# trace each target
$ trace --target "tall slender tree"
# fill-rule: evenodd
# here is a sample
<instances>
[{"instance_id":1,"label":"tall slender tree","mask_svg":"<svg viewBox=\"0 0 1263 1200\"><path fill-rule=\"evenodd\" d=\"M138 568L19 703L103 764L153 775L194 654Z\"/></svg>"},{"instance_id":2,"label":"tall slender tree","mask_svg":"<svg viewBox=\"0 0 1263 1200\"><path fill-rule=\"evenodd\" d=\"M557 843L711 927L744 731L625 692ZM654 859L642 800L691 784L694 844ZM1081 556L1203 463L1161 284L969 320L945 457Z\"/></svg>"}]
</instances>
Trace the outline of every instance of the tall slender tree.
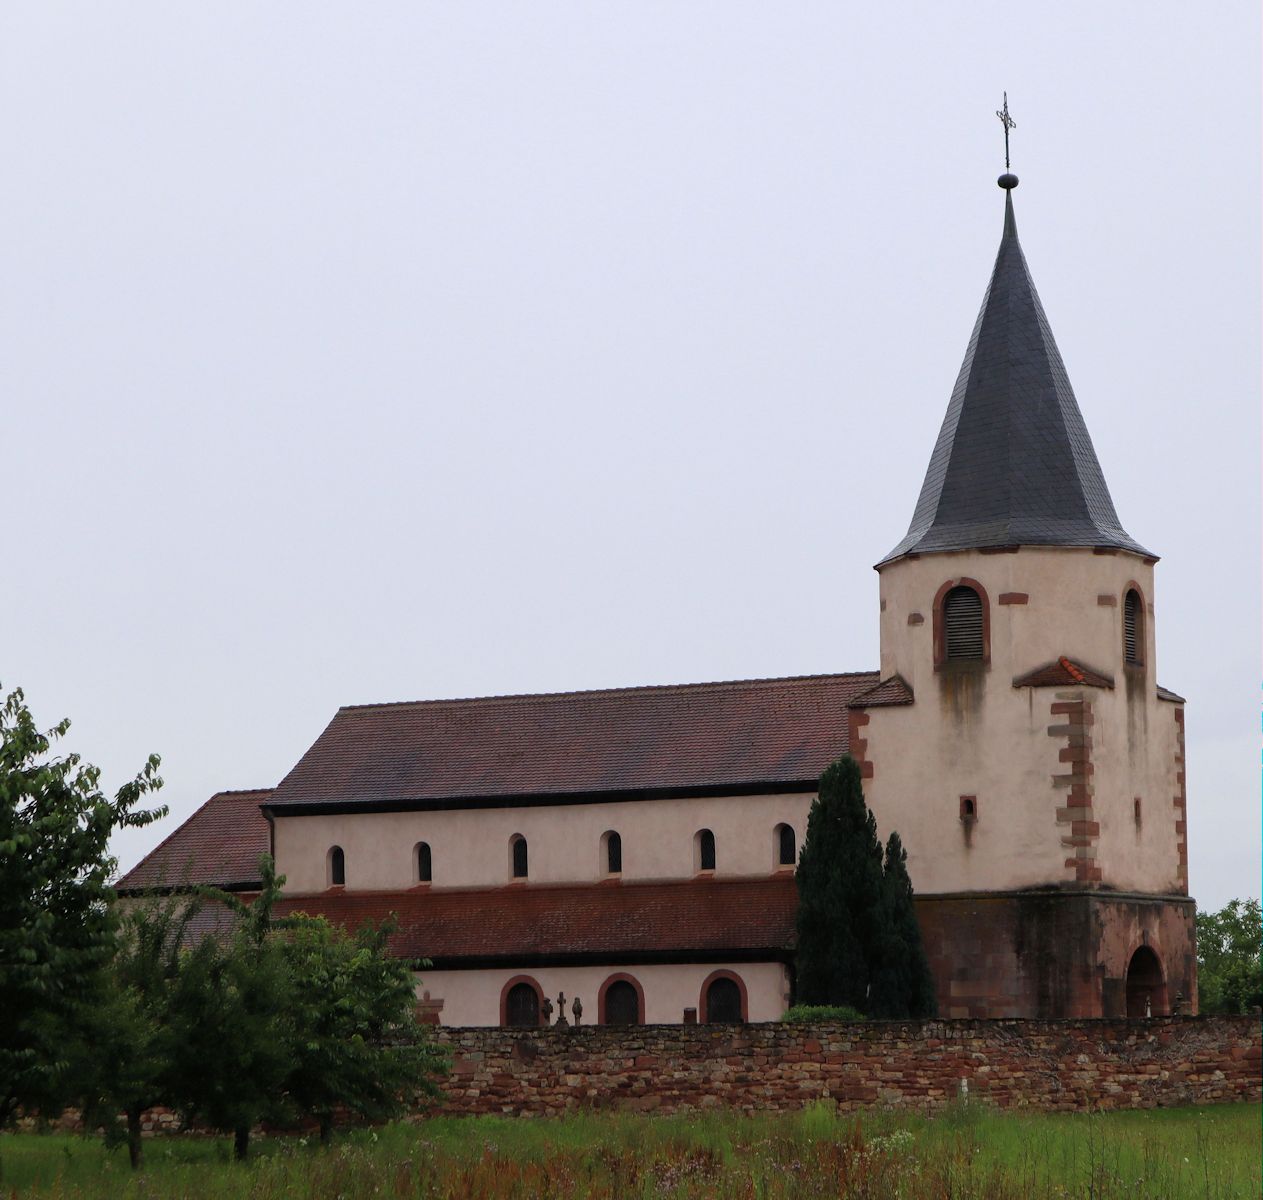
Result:
<instances>
[{"instance_id":1,"label":"tall slender tree","mask_svg":"<svg viewBox=\"0 0 1263 1200\"><path fill-rule=\"evenodd\" d=\"M906 863L906 853L897 832L892 832L887 842L883 874L881 903L876 913L878 930L870 996L870 1014L876 1017L893 1018L922 1018L934 1016L937 1011L936 993L914 908L913 891Z\"/></svg>"},{"instance_id":2,"label":"tall slender tree","mask_svg":"<svg viewBox=\"0 0 1263 1200\"><path fill-rule=\"evenodd\" d=\"M867 1012L870 975L878 933L876 918L882 899L882 853L874 820L865 803L859 764L848 754L824 770L810 813L797 875L799 898L797 925L797 999L804 1004L847 1005Z\"/></svg>"}]
</instances>

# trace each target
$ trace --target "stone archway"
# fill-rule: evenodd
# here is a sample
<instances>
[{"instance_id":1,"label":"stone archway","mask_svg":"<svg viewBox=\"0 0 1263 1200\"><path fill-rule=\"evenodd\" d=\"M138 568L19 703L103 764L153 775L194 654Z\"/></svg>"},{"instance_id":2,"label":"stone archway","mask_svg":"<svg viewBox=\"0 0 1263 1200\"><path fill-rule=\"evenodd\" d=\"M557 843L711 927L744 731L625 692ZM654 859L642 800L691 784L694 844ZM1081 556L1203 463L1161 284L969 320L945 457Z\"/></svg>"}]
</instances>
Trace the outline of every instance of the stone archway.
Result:
<instances>
[{"instance_id":1,"label":"stone archway","mask_svg":"<svg viewBox=\"0 0 1263 1200\"><path fill-rule=\"evenodd\" d=\"M1127 969L1126 984L1126 1009L1128 1019L1142 1019L1148 1016L1166 1016L1169 1012L1165 979L1159 958L1151 947L1142 944L1133 954Z\"/></svg>"}]
</instances>

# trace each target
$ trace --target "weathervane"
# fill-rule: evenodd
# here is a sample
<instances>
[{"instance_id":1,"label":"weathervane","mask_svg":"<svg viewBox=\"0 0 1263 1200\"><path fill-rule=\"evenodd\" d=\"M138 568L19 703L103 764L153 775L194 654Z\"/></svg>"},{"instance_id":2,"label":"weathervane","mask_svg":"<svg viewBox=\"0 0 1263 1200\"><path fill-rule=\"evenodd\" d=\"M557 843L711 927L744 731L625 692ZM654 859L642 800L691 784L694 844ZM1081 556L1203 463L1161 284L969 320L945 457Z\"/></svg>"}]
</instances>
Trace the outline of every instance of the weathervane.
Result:
<instances>
[{"instance_id":1,"label":"weathervane","mask_svg":"<svg viewBox=\"0 0 1263 1200\"><path fill-rule=\"evenodd\" d=\"M1016 122L1010 117L1007 101L1007 92L1005 90L1002 110L996 110L996 116L1001 120L1004 127L1005 143L1005 169L1007 173L1010 168L1009 145L1009 131L1016 127Z\"/></svg>"}]
</instances>

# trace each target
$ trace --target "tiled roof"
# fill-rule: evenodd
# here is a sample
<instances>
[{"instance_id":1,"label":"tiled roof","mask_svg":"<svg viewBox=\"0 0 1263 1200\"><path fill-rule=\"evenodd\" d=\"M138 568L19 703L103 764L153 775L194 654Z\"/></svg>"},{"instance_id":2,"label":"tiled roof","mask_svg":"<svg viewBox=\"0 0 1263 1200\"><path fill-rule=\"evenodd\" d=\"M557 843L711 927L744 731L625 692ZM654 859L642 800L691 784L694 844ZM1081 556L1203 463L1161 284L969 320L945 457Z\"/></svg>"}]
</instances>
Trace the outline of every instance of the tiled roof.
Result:
<instances>
[{"instance_id":1,"label":"tiled roof","mask_svg":"<svg viewBox=\"0 0 1263 1200\"><path fill-rule=\"evenodd\" d=\"M215 794L114 885L122 893L144 889L199 884L231 889L260 885L258 858L270 850L269 825L258 807L272 795L271 788L246 791L228 791Z\"/></svg>"},{"instance_id":2,"label":"tiled roof","mask_svg":"<svg viewBox=\"0 0 1263 1200\"><path fill-rule=\"evenodd\" d=\"M1168 689L1158 685L1156 689L1157 699L1181 704L1185 703L1185 698L1174 692Z\"/></svg>"},{"instance_id":3,"label":"tiled roof","mask_svg":"<svg viewBox=\"0 0 1263 1200\"><path fill-rule=\"evenodd\" d=\"M1113 547L1152 557L1121 526L1059 352L1020 247L1009 190L1002 239L993 272L931 459L908 533L882 562L908 554L990 547L1028 545Z\"/></svg>"},{"instance_id":4,"label":"tiled roof","mask_svg":"<svg viewBox=\"0 0 1263 1200\"><path fill-rule=\"evenodd\" d=\"M911 688L901 676L896 674L860 693L851 701L851 706L859 708L896 705L905 705L914 703L914 695Z\"/></svg>"},{"instance_id":5,"label":"tiled roof","mask_svg":"<svg viewBox=\"0 0 1263 1200\"><path fill-rule=\"evenodd\" d=\"M602 961L650 961L678 954L716 957L782 953L793 943L798 888L791 874L760 879L686 881L653 883L510 886L484 890L433 890L418 888L403 892L329 892L283 898L276 911L280 914L302 911L354 928L396 914L398 927L389 947L399 957L432 959L436 967L494 960L526 964L535 961L598 958Z\"/></svg>"},{"instance_id":6,"label":"tiled roof","mask_svg":"<svg viewBox=\"0 0 1263 1200\"><path fill-rule=\"evenodd\" d=\"M1052 662L1013 679L1013 687L1086 686L1101 688L1114 688L1114 682L1112 678L1064 656Z\"/></svg>"},{"instance_id":7,"label":"tiled roof","mask_svg":"<svg viewBox=\"0 0 1263 1200\"><path fill-rule=\"evenodd\" d=\"M879 682L875 672L778 679L349 707L339 710L324 732L274 791L268 806L282 812L286 807L423 805L518 796L580 797L597 793L651 793L814 783L824 767L848 749L846 710L852 698Z\"/></svg>"}]
</instances>

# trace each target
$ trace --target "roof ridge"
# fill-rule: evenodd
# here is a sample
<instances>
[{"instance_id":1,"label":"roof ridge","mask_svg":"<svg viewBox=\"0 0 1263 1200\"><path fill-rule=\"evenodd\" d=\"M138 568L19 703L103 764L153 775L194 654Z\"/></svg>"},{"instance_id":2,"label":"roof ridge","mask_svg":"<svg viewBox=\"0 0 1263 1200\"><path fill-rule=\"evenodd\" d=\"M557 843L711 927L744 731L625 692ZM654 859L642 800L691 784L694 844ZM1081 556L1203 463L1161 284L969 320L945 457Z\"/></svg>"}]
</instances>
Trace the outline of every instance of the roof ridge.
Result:
<instances>
[{"instance_id":1,"label":"roof ridge","mask_svg":"<svg viewBox=\"0 0 1263 1200\"><path fill-rule=\"evenodd\" d=\"M339 706L338 712L353 712L408 707L501 703L508 704L531 701L577 699L586 697L697 691L804 683L828 680L880 678L879 670L860 671L687 683L634 685L540 693L519 693L434 699L379 702Z\"/></svg>"}]
</instances>

